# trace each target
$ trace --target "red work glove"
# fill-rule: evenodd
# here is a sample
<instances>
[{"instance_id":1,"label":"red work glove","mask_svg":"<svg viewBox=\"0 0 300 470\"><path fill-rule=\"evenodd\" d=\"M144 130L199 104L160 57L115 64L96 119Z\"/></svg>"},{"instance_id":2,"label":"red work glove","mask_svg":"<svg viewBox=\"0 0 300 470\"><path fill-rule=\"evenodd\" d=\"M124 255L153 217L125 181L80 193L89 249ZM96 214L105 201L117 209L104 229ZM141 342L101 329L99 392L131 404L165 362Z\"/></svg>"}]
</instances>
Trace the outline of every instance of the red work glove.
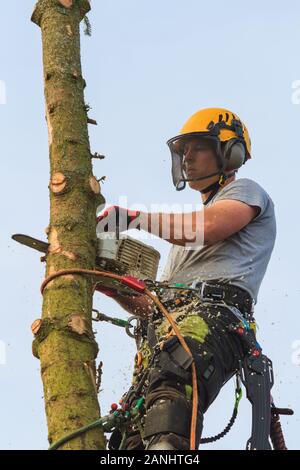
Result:
<instances>
[{"instance_id":1,"label":"red work glove","mask_svg":"<svg viewBox=\"0 0 300 470\"><path fill-rule=\"evenodd\" d=\"M118 230L120 232L128 230L130 224L139 217L140 211L131 210L115 205L107 208L102 214L97 217L97 222L100 223L100 230L106 232L110 231L115 232ZM140 223L135 226L130 228L136 228L140 230ZM99 229L99 225L97 228Z\"/></svg>"},{"instance_id":2,"label":"red work glove","mask_svg":"<svg viewBox=\"0 0 300 470\"><path fill-rule=\"evenodd\" d=\"M114 289L109 288L100 286L98 283L95 288L95 292L96 291L100 292L108 296L113 298L118 296L118 291Z\"/></svg>"}]
</instances>

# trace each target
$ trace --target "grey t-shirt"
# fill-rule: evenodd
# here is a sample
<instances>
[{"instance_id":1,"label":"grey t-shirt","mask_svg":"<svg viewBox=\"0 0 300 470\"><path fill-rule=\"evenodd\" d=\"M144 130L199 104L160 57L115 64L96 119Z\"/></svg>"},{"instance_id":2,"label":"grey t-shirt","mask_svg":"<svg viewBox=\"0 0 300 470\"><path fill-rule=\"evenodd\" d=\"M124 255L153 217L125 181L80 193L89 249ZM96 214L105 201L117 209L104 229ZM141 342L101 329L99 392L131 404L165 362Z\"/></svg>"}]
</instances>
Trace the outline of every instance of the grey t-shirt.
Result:
<instances>
[{"instance_id":1,"label":"grey t-shirt","mask_svg":"<svg viewBox=\"0 0 300 470\"><path fill-rule=\"evenodd\" d=\"M211 206L214 202L224 199L232 199L241 201L249 205L261 207L260 213L248 224L241 230L222 241L210 246L205 245L195 250L176 245L172 245L166 265L160 281L169 281L173 283L183 283L190 286L196 280L216 281L236 285L248 291L256 304L259 289L267 268L275 242L276 234L276 224L273 201L265 190L256 182L247 178L241 178L233 181L221 189L217 193L205 207Z\"/></svg>"}]
</instances>

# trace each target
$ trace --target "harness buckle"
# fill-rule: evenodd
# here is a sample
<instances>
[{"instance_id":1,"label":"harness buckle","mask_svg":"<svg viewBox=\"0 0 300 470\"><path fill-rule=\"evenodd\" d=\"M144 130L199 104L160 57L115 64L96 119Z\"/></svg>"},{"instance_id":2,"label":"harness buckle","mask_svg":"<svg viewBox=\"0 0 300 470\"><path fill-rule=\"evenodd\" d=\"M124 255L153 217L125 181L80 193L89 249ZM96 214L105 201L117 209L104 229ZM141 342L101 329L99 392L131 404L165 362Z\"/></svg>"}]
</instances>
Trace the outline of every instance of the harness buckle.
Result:
<instances>
[{"instance_id":1,"label":"harness buckle","mask_svg":"<svg viewBox=\"0 0 300 470\"><path fill-rule=\"evenodd\" d=\"M206 287L212 287L212 288L217 290L218 288L217 286L213 286L209 285L206 281L202 281L204 282L201 282L200 292L200 296L203 301L210 300L223 300L225 292L224 291L222 288L219 288L219 293L217 292L213 292L207 293L205 296L205 291L204 293ZM197 287L197 283L196 286L194 287ZM199 282L198 285L200 284Z\"/></svg>"}]
</instances>

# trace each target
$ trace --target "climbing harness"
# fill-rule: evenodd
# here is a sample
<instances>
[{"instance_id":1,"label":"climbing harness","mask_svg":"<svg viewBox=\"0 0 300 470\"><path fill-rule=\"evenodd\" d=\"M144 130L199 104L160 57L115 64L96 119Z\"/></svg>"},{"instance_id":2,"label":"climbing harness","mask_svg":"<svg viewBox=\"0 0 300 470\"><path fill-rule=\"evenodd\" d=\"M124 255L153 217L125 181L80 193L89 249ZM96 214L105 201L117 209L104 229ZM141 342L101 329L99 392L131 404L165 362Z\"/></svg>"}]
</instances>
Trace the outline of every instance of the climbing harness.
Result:
<instances>
[{"instance_id":1,"label":"climbing harness","mask_svg":"<svg viewBox=\"0 0 300 470\"><path fill-rule=\"evenodd\" d=\"M247 449L271 449L268 439L271 429L271 436L272 442L279 447L285 447L279 420L279 414L284 414L272 404L270 392L273 382L272 363L263 353L255 338L254 326L243 317L237 308L226 304L235 315L239 322L229 325L229 330L240 337L245 350L246 355L244 359L240 361L240 370L238 371L234 410L230 421L223 432L211 438L200 438L200 443L214 442L224 436L228 432L236 418L238 406L241 396L240 379L246 387L248 398L252 404L252 434L247 443ZM41 289L42 294L48 282L62 275L73 274L87 274L95 277L100 276L107 276L117 280L137 292L145 294L153 301L155 306L169 322L175 335L175 339L181 347L180 354L187 368L191 367L192 377L192 410L190 430L190 449L195 451L198 404L198 393L196 369L194 359L189 347L180 332L175 322L161 301L150 291L161 292L166 288L176 288L194 292L199 290L179 284L167 286L163 283L146 280L142 281L131 276L122 276L112 273L95 270L77 269L68 269L56 272L47 277L42 284ZM144 373L137 387L131 387L122 401L122 407L119 411L116 405L109 416L96 421L64 437L52 445L49 449L56 449L71 439L100 425L105 430L109 428L110 430L119 428L122 432L122 438L119 449L124 445L127 434L127 426L134 421L141 420L144 401L144 397L138 396L142 390L149 372L150 366ZM106 316L97 312L96 321L108 321L113 324L127 328L127 332L134 336L137 332L131 333L130 329L134 328L131 322L137 317L124 321ZM161 352L161 346L157 343L152 345L153 353L150 365ZM155 341L155 334L149 327L148 332ZM136 400L136 404L132 409L129 405ZM292 410L283 410L288 414L293 414ZM138 428L142 431L140 422Z\"/></svg>"}]
</instances>

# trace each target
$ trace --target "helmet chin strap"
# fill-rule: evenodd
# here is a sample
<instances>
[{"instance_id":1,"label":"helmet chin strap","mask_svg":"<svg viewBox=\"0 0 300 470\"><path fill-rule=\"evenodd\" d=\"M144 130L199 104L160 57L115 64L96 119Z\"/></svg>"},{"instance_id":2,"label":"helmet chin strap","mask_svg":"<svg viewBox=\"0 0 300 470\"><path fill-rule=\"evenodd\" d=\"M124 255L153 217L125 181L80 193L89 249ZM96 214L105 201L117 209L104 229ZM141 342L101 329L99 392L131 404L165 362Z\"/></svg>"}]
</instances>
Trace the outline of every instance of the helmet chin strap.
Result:
<instances>
[{"instance_id":1,"label":"helmet chin strap","mask_svg":"<svg viewBox=\"0 0 300 470\"><path fill-rule=\"evenodd\" d=\"M215 182L205 188L201 190L200 189L201 194L204 194L210 191L212 191L208 198L203 202L203 205L207 205L215 195L218 191L220 187L222 187L227 179L236 174L236 170L234 170L230 173L226 175L224 172L226 164L225 160L223 163L222 159L219 154L216 154L216 158L219 163L221 163L220 167L221 165L220 171L206 176L207 177L203 177L191 179L185 179L185 181L196 181L203 180L216 175L219 175L219 179Z\"/></svg>"},{"instance_id":2,"label":"helmet chin strap","mask_svg":"<svg viewBox=\"0 0 300 470\"><path fill-rule=\"evenodd\" d=\"M200 189L201 194L204 194L210 191L212 191L208 198L203 202L203 205L207 205L210 200L215 196L218 191L220 187L222 187L227 179L235 174L235 171L234 171L226 175L222 172L219 179L218 180L207 187L201 190Z\"/></svg>"}]
</instances>

